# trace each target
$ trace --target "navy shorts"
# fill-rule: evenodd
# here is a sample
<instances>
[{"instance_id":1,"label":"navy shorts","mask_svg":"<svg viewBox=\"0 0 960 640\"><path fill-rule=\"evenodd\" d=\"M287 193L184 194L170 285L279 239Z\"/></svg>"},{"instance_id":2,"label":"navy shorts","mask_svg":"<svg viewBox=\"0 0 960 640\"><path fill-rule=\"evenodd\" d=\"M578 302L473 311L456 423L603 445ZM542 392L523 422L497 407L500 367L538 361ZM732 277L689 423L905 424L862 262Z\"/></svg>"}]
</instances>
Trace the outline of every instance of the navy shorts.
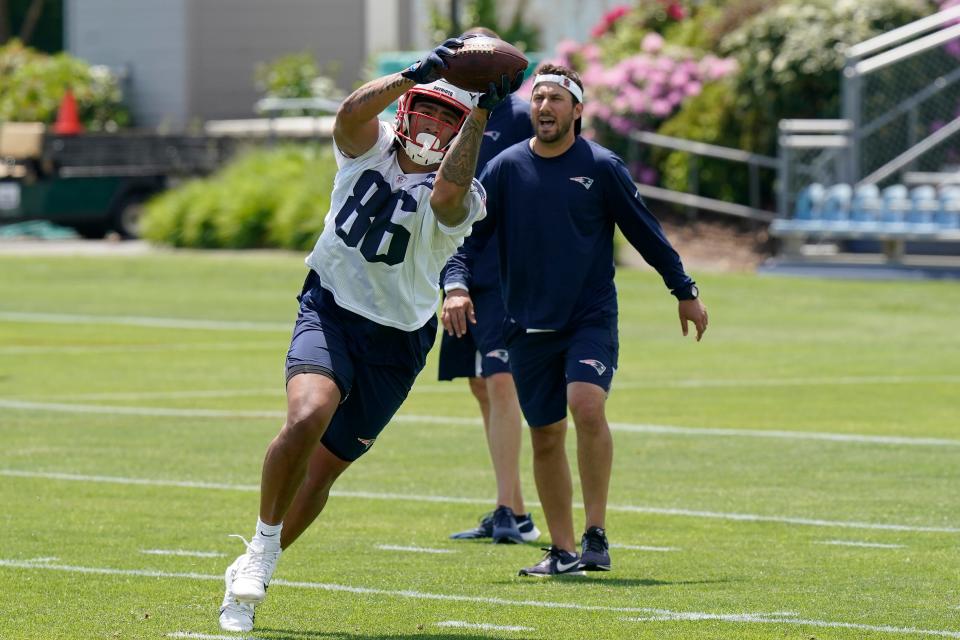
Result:
<instances>
[{"instance_id":1,"label":"navy shorts","mask_svg":"<svg viewBox=\"0 0 960 640\"><path fill-rule=\"evenodd\" d=\"M467 323L468 333L461 337L451 336L444 331L441 338L441 342L438 371L438 380L452 380L459 377L488 377L498 373L510 373L509 357L503 334L504 319L506 315L499 289L471 293L478 324Z\"/></svg>"},{"instance_id":2,"label":"navy shorts","mask_svg":"<svg viewBox=\"0 0 960 640\"><path fill-rule=\"evenodd\" d=\"M575 326L556 331L530 333L508 320L504 331L510 355L511 365L521 407L527 423L532 427L544 426L563 420L567 414L567 383L584 382L594 384L609 392L618 359L618 340L617 315L586 321Z\"/></svg>"},{"instance_id":3,"label":"navy shorts","mask_svg":"<svg viewBox=\"0 0 960 640\"><path fill-rule=\"evenodd\" d=\"M321 443L332 453L343 460L352 462L368 450L406 398L417 376L425 364L427 355L435 340L437 331L437 318L433 318L417 331L408 332L379 324L347 310L336 304L332 293L323 288L316 273L311 271L299 296L300 308L286 360L286 381L298 373L320 373L333 379L341 393L341 403L322 437Z\"/></svg>"}]
</instances>

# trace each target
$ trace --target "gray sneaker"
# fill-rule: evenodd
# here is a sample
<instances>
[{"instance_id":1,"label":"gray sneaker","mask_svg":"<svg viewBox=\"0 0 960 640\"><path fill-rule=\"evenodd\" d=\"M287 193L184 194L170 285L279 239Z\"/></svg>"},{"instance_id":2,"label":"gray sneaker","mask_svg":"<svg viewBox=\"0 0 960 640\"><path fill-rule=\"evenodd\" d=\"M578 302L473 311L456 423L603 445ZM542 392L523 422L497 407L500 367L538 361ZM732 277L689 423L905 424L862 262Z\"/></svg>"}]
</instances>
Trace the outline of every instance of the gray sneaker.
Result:
<instances>
[{"instance_id":1,"label":"gray sneaker","mask_svg":"<svg viewBox=\"0 0 960 640\"><path fill-rule=\"evenodd\" d=\"M493 522L492 539L494 543L514 544L524 542L523 538L517 524L517 520L511 508L503 505L499 505L493 514Z\"/></svg>"},{"instance_id":2,"label":"gray sneaker","mask_svg":"<svg viewBox=\"0 0 960 640\"><path fill-rule=\"evenodd\" d=\"M587 571L608 571L612 568L608 549L609 545L603 528L597 527L591 527L583 534L581 544L582 543L580 569Z\"/></svg>"},{"instance_id":3,"label":"gray sneaker","mask_svg":"<svg viewBox=\"0 0 960 640\"><path fill-rule=\"evenodd\" d=\"M482 519L477 527L449 535L450 539L480 539L491 538L493 533L493 512L489 512L482 517Z\"/></svg>"},{"instance_id":4,"label":"gray sneaker","mask_svg":"<svg viewBox=\"0 0 960 640\"><path fill-rule=\"evenodd\" d=\"M583 575L583 571L580 567L580 556L552 546L544 549L547 553L539 563L530 567L520 569L518 576L546 577L562 575Z\"/></svg>"}]
</instances>

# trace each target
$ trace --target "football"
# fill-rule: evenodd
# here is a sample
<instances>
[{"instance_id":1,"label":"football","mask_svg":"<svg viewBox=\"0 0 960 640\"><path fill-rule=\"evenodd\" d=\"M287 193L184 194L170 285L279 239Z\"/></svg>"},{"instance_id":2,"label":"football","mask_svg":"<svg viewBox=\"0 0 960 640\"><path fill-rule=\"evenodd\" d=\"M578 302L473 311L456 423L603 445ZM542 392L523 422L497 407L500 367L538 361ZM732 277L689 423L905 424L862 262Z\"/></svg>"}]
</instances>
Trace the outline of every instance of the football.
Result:
<instances>
[{"instance_id":1,"label":"football","mask_svg":"<svg viewBox=\"0 0 960 640\"><path fill-rule=\"evenodd\" d=\"M500 83L501 76L505 74L512 81L518 72L526 70L529 61L516 47L500 39L484 36L468 36L463 38L464 46L456 50L453 56L447 57L448 68L441 71L441 77L458 87L473 92L484 92L488 90L490 82Z\"/></svg>"}]
</instances>

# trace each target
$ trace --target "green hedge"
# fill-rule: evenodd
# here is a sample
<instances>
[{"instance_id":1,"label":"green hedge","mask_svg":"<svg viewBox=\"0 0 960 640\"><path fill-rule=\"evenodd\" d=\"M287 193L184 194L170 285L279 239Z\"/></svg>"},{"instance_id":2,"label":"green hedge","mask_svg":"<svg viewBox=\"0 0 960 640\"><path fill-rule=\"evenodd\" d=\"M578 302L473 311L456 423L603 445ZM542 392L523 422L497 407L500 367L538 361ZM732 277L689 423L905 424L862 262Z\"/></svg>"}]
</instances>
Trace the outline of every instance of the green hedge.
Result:
<instances>
[{"instance_id":1,"label":"green hedge","mask_svg":"<svg viewBox=\"0 0 960 640\"><path fill-rule=\"evenodd\" d=\"M312 247L323 227L323 220L330 206L330 193L337 167L330 146L300 146L288 145L276 149L248 151L210 178L193 180L158 196L147 204L142 229L143 236L152 242L180 247L209 248L264 248L268 247L307 250Z\"/></svg>"}]
</instances>

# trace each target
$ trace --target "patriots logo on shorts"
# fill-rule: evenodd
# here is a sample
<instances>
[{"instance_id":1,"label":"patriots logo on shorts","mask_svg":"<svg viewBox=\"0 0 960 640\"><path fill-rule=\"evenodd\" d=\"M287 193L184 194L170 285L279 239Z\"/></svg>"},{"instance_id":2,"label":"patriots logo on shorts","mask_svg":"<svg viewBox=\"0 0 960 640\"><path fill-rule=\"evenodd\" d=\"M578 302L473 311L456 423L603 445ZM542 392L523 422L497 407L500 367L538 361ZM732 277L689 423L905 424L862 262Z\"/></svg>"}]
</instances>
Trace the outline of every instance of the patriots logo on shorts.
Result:
<instances>
[{"instance_id":1,"label":"patriots logo on shorts","mask_svg":"<svg viewBox=\"0 0 960 640\"><path fill-rule=\"evenodd\" d=\"M602 376L606 370L606 365L599 361L594 359L583 359L578 362L585 364L594 368L597 372L598 376Z\"/></svg>"},{"instance_id":2,"label":"patriots logo on shorts","mask_svg":"<svg viewBox=\"0 0 960 640\"><path fill-rule=\"evenodd\" d=\"M489 357L496 358L500 360L505 363L509 363L509 357L507 349L496 349L489 352L484 356Z\"/></svg>"},{"instance_id":3,"label":"patriots logo on shorts","mask_svg":"<svg viewBox=\"0 0 960 640\"><path fill-rule=\"evenodd\" d=\"M374 443L376 439L377 438L366 439L360 438L358 437L357 439L360 443L364 445L365 449L368 450Z\"/></svg>"},{"instance_id":4,"label":"patriots logo on shorts","mask_svg":"<svg viewBox=\"0 0 960 640\"><path fill-rule=\"evenodd\" d=\"M494 142L498 141L499 138L501 134L499 131L491 130L489 131L485 131L483 135L486 136L490 137Z\"/></svg>"},{"instance_id":5,"label":"patriots logo on shorts","mask_svg":"<svg viewBox=\"0 0 960 640\"><path fill-rule=\"evenodd\" d=\"M579 183L583 186L588 190L592 185L594 181L592 178L580 176L578 177L574 177L568 178L572 181Z\"/></svg>"}]
</instances>

